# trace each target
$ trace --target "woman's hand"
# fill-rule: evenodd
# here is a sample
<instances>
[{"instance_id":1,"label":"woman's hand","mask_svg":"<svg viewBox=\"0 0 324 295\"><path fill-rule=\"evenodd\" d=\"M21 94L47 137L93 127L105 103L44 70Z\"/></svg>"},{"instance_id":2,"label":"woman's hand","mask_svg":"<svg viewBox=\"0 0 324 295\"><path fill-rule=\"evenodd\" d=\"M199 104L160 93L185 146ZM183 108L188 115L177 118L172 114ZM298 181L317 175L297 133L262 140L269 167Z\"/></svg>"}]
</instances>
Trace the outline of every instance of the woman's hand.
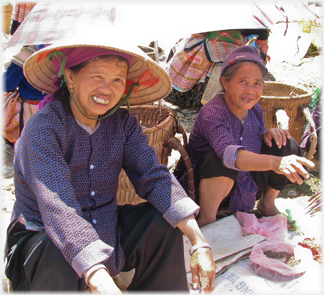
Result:
<instances>
[{"instance_id":1,"label":"woman's hand","mask_svg":"<svg viewBox=\"0 0 324 295\"><path fill-rule=\"evenodd\" d=\"M287 139L290 139L291 136L288 130L286 130L279 128L273 128L264 132L262 136L265 143L270 147L272 146L272 140L274 139L279 149L283 146L286 146L287 143Z\"/></svg>"},{"instance_id":2,"label":"woman's hand","mask_svg":"<svg viewBox=\"0 0 324 295\"><path fill-rule=\"evenodd\" d=\"M273 164L274 162L273 168L272 170L277 173L285 175L290 181L294 183L296 182L301 185L302 183L303 185L303 180L300 176L304 177L305 179L309 179L309 174L303 166L304 165L314 169L315 165L315 164L309 160L303 157L301 157L294 155L288 155L290 156L280 157L274 157Z\"/></svg>"},{"instance_id":3,"label":"woman's hand","mask_svg":"<svg viewBox=\"0 0 324 295\"><path fill-rule=\"evenodd\" d=\"M211 251L209 248L199 248L192 254L190 264L191 268L193 285L193 289L197 289L201 285L200 293L211 293L214 289L214 284L216 269L216 265L213 259Z\"/></svg>"},{"instance_id":4,"label":"woman's hand","mask_svg":"<svg viewBox=\"0 0 324 295\"><path fill-rule=\"evenodd\" d=\"M196 289L201 285L201 293L208 293L212 292L214 288L214 284L216 269L216 265L212 256L211 250L208 248L198 248L192 254L190 263L192 274L193 284L193 288ZM181 220L177 225L180 230L188 237L190 241L193 246L200 242L208 243L206 239L200 229L193 215L191 215Z\"/></svg>"},{"instance_id":5,"label":"woman's hand","mask_svg":"<svg viewBox=\"0 0 324 295\"><path fill-rule=\"evenodd\" d=\"M88 282L90 289L92 293L109 294L122 294L121 290L117 287L113 279L105 269L100 269L91 274L91 275L88 280Z\"/></svg>"}]
</instances>

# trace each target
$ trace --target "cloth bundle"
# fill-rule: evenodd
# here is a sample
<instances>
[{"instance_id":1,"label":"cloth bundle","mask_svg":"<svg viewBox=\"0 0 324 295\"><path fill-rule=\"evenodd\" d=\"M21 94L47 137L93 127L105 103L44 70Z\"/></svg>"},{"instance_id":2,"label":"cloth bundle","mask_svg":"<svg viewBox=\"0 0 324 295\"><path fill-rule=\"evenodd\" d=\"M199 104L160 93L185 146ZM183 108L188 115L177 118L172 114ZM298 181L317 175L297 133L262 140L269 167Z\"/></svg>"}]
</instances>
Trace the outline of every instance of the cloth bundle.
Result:
<instances>
[{"instance_id":1,"label":"cloth bundle","mask_svg":"<svg viewBox=\"0 0 324 295\"><path fill-rule=\"evenodd\" d=\"M172 81L173 88L181 92L185 92L191 89L196 83L205 82L206 77L209 77L215 64L223 62L228 54L236 48L246 44L248 40L239 30L229 30L227 31L218 31L196 34L192 34L189 39L181 41L177 48L183 48L180 52L176 53L170 63L169 71L169 75ZM268 50L268 45L266 40L256 40L255 47L256 45L261 53L266 54Z\"/></svg>"},{"instance_id":2,"label":"cloth bundle","mask_svg":"<svg viewBox=\"0 0 324 295\"><path fill-rule=\"evenodd\" d=\"M43 98L45 94L33 87L27 80L23 72L23 66L26 60L35 52L45 45L30 45L22 47L18 54L12 57L10 64L4 73L3 82L3 134L6 139L11 143L15 143L18 139L23 128L32 115L37 112L37 105Z\"/></svg>"}]
</instances>

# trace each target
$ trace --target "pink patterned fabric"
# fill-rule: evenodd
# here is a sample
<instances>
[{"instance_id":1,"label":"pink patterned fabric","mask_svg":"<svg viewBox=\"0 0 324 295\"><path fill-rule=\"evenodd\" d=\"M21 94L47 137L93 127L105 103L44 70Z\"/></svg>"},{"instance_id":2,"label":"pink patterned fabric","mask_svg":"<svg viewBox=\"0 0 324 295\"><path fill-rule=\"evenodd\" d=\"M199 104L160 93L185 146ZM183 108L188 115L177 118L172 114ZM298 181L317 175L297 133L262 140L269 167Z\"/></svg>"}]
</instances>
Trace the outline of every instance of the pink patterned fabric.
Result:
<instances>
[{"instance_id":1,"label":"pink patterned fabric","mask_svg":"<svg viewBox=\"0 0 324 295\"><path fill-rule=\"evenodd\" d=\"M24 22L23 21L27 16L36 4L36 2L17 2L15 6L15 12L13 20L17 21L20 23Z\"/></svg>"}]
</instances>

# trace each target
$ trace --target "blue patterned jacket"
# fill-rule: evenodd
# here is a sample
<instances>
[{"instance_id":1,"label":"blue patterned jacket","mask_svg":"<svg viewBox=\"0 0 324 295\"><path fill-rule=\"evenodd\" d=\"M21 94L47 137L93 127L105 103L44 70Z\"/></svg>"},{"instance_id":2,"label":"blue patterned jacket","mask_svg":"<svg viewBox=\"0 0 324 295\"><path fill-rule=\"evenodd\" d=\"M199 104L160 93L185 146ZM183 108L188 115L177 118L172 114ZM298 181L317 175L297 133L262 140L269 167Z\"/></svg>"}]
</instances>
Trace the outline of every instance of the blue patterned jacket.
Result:
<instances>
[{"instance_id":1,"label":"blue patterned jacket","mask_svg":"<svg viewBox=\"0 0 324 295\"><path fill-rule=\"evenodd\" d=\"M90 134L77 123L72 113L64 110L60 102L54 102L47 105L33 116L28 122L15 146L15 187L16 199L13 211L12 219L24 220L27 226L45 230L55 244L80 277L90 267L101 262L105 264L112 276L118 274L124 265L124 254L119 242L119 231L117 227L117 208L116 195L118 187L118 177L122 168L125 170L139 196L146 199L163 214L164 218L174 227L182 218L198 213L198 207L187 195L175 178L164 165L160 165L152 147L148 145L148 141L135 117L122 108L109 117L100 121L100 125L94 133Z\"/></svg>"}]
</instances>

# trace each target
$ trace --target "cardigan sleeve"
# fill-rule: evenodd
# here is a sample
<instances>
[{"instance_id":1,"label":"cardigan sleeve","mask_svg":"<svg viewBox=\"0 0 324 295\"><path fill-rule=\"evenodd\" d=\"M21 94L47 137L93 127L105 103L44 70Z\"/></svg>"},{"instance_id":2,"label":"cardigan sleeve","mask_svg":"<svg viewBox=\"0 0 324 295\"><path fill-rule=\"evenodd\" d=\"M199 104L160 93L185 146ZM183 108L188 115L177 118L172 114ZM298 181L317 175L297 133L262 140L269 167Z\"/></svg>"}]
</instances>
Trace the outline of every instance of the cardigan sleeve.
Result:
<instances>
[{"instance_id":1,"label":"cardigan sleeve","mask_svg":"<svg viewBox=\"0 0 324 295\"><path fill-rule=\"evenodd\" d=\"M148 143L147 136L143 134L142 130L134 116L126 116L125 129L127 139L124 152L124 163L123 167L131 181L138 195L149 202L161 212L166 220L174 227L179 221L188 216L194 214L198 214L199 207L188 196L182 187L176 179L170 172L166 166L159 164L157 156L153 148Z\"/></svg>"}]
</instances>

